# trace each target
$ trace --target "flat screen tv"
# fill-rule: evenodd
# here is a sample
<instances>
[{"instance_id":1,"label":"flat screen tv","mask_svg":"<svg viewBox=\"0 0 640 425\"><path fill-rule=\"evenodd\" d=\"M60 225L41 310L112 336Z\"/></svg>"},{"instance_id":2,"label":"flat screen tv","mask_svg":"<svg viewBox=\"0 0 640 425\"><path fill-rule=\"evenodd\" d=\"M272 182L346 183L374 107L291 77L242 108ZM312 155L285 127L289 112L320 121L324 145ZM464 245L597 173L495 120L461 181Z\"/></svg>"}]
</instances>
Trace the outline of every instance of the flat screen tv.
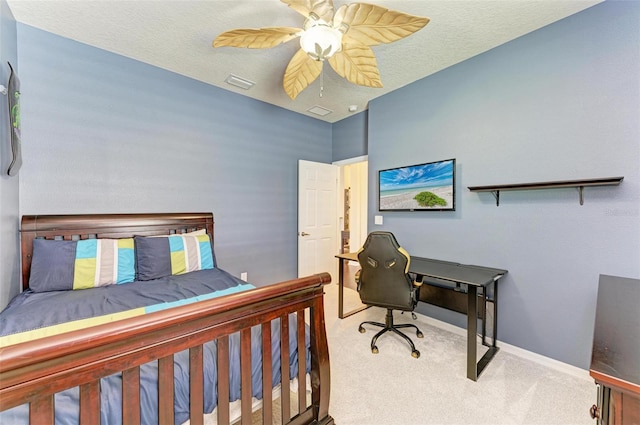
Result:
<instances>
[{"instance_id":1,"label":"flat screen tv","mask_svg":"<svg viewBox=\"0 0 640 425\"><path fill-rule=\"evenodd\" d=\"M455 159L438 161L389 169L379 171L379 211L455 211Z\"/></svg>"}]
</instances>

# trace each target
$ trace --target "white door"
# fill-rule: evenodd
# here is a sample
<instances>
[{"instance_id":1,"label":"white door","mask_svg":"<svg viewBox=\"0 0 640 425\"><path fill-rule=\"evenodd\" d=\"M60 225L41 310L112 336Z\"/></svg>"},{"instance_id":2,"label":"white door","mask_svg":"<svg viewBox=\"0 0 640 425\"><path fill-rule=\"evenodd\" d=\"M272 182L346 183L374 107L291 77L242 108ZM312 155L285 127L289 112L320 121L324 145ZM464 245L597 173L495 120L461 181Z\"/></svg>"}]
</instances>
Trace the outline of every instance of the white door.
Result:
<instances>
[{"instance_id":1,"label":"white door","mask_svg":"<svg viewBox=\"0 0 640 425\"><path fill-rule=\"evenodd\" d=\"M337 195L338 167L334 165L307 161L299 160L298 181L298 276L302 277L321 272L330 272L333 282L337 282L337 260L334 256L339 253L338 248L337 221Z\"/></svg>"}]
</instances>

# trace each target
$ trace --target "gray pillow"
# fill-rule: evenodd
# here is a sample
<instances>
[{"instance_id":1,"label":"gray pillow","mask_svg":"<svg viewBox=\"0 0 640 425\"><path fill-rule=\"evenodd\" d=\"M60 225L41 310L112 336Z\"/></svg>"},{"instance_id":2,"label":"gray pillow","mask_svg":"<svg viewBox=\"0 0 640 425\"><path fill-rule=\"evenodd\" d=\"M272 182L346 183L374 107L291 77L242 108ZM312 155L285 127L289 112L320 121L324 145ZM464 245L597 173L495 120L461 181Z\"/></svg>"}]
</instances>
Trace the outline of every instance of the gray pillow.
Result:
<instances>
[{"instance_id":1,"label":"gray pillow","mask_svg":"<svg viewBox=\"0 0 640 425\"><path fill-rule=\"evenodd\" d=\"M167 237L141 237L137 236L134 238L135 242L136 265L137 269L136 280L150 280L172 275L171 267L169 241Z\"/></svg>"},{"instance_id":2,"label":"gray pillow","mask_svg":"<svg viewBox=\"0 0 640 425\"><path fill-rule=\"evenodd\" d=\"M73 289L74 273L74 269L77 245L75 241L55 240L33 239L33 251L29 282L30 289L35 292L42 292Z\"/></svg>"}]
</instances>

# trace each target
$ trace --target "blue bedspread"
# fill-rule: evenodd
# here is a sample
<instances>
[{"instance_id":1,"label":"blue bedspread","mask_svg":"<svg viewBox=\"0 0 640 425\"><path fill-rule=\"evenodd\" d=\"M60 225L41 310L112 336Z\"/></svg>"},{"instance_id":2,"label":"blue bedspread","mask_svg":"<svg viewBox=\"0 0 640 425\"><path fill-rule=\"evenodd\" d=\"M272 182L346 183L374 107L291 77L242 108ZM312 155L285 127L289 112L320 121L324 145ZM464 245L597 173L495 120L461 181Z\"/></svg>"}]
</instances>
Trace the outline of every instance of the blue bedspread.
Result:
<instances>
[{"instance_id":1,"label":"blue bedspread","mask_svg":"<svg viewBox=\"0 0 640 425\"><path fill-rule=\"evenodd\" d=\"M14 298L0 315L0 337L41 328L80 319L86 319L144 307L147 312L249 289L251 286L220 269L198 271L159 279L83 290L36 293L27 291ZM189 362L188 350L174 355L175 423L182 423L189 418ZM140 366L141 415L143 424L157 424L157 361ZM103 425L121 424L121 373L101 379L101 420ZM216 365L217 345L215 341L204 344L204 401L205 413L210 413L217 406L217 370ZM79 424L78 388L74 388L55 395L55 424ZM252 329L252 393L255 398L262 398L262 387L261 328L257 326ZM230 335L230 400L240 399L240 347L239 334ZM280 382L280 323L276 319L272 324L272 353L273 387ZM28 424L28 405L23 405L0 413L0 423ZM290 377L298 374L297 332L290 332L289 340L290 360ZM296 329L295 317L290 317L290 329ZM310 370L310 354L306 355L306 371ZM309 352L309 331L306 332L306 347Z\"/></svg>"}]
</instances>

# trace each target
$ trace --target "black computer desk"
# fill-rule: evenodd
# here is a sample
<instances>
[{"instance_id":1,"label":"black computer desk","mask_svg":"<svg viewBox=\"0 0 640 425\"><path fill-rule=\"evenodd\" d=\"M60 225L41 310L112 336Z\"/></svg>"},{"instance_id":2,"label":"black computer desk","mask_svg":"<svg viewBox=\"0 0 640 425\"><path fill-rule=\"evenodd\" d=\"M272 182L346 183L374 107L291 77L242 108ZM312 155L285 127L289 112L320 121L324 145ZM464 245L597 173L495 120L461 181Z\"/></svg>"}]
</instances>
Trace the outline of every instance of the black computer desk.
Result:
<instances>
[{"instance_id":1,"label":"black computer desk","mask_svg":"<svg viewBox=\"0 0 640 425\"><path fill-rule=\"evenodd\" d=\"M497 338L498 288L497 283L508 270L485 267L411 256L409 272L416 275L416 281L423 283L419 292L419 300L467 315L467 377L475 381L499 349L496 344ZM357 253L346 253L335 256L339 259L339 289L338 316L342 319L369 307L363 306L344 314L344 261L357 261ZM486 315L488 301L494 305L493 313L491 343L486 343ZM482 344L489 348L478 361L477 354L476 337L478 329L477 319L482 319Z\"/></svg>"}]
</instances>

